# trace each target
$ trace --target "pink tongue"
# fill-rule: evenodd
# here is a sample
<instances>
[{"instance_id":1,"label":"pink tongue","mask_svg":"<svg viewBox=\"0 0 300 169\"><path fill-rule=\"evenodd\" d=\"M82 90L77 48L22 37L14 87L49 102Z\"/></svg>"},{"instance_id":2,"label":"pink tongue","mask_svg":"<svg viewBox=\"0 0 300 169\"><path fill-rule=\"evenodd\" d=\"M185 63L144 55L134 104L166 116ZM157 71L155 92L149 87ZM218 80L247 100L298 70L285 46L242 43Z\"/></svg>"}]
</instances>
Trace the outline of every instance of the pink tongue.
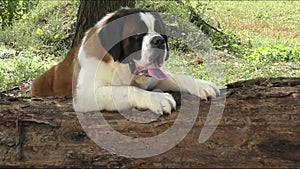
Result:
<instances>
[{"instance_id":1,"label":"pink tongue","mask_svg":"<svg viewBox=\"0 0 300 169\"><path fill-rule=\"evenodd\" d=\"M149 68L148 70L148 74L152 77L153 77L158 80L165 80L167 78L165 74L159 69L157 68Z\"/></svg>"}]
</instances>

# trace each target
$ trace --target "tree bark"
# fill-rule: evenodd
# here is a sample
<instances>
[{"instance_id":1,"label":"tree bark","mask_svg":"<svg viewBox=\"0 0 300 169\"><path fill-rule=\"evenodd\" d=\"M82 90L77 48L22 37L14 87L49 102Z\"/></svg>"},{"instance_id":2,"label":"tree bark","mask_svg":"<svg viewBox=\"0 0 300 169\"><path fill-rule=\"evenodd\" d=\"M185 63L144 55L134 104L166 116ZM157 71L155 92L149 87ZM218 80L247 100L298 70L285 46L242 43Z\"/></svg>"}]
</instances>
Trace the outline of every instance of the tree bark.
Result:
<instances>
[{"instance_id":1,"label":"tree bark","mask_svg":"<svg viewBox=\"0 0 300 169\"><path fill-rule=\"evenodd\" d=\"M134 7L135 5L135 0L80 0L80 3L77 14L77 22L76 29L74 37L72 44L72 48L73 47L79 44L80 44L81 40L84 36L84 33L90 28L95 25L95 23L101 19L106 14L114 11L120 8L121 7L126 7L126 6L130 7Z\"/></svg>"},{"instance_id":2,"label":"tree bark","mask_svg":"<svg viewBox=\"0 0 300 169\"><path fill-rule=\"evenodd\" d=\"M223 92L226 96L225 110L219 125L211 137L204 143L198 143L199 132L203 126L210 107L210 101L201 101L198 117L193 127L189 133L180 143L170 150L162 154L153 157L137 159L123 157L112 154L96 145L86 134L82 128L72 107L72 98L15 98L0 96L0 167L98 167L110 167L127 168L138 167L165 168L173 167L180 168L203 167L207 168L224 167L233 167L262 168L266 167L277 168L296 168L300 166L300 101L300 78L288 79L281 78L279 79L258 79L231 84ZM112 127L123 134L136 137L150 137L163 132L173 124L180 110L180 105L170 116L162 116L150 123L143 124L131 122L118 113L114 112L106 112L102 113ZM188 97L181 101L189 103L191 109L198 104L197 97ZM177 93L173 93L175 98L178 102L181 96ZM96 120L99 113L94 113L92 120ZM182 113L189 113L189 109ZM142 117L144 112L140 112Z\"/></svg>"}]
</instances>

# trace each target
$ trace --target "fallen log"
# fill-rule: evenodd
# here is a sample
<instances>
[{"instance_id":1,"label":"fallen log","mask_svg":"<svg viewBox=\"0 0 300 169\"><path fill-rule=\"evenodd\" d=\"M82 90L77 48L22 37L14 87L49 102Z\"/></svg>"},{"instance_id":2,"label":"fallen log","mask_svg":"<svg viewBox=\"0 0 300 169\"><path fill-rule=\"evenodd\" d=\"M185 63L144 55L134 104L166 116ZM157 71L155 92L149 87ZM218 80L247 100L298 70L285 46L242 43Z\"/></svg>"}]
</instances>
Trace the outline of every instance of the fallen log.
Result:
<instances>
[{"instance_id":1,"label":"fallen log","mask_svg":"<svg viewBox=\"0 0 300 169\"><path fill-rule=\"evenodd\" d=\"M180 113L187 113L195 107L199 106L199 111L196 121L187 136L175 146L168 151L155 156L144 158L131 158L120 156L98 146L87 134L83 128L83 124L78 115L73 111L71 98L16 98L0 95L0 167L92 167L118 167L122 168L143 167L161 168L172 167L182 168L201 167L209 168L216 167L234 167L261 168L266 167L295 168L300 166L300 85L300 78L286 78L268 79L263 78L229 84L227 89L222 91L226 97L225 109L219 124L214 132L206 142L198 143L199 134L205 123L210 107L210 101L203 101L198 105L198 98L191 96L181 96L177 93L173 94L177 102L190 105L183 110L180 106L170 115L165 115L153 120L149 123L138 123L142 118L151 116L150 112L138 112L141 118L128 120L121 114L114 112L95 112L84 118L88 118L92 121L97 119L101 113L112 128L124 135L136 138L146 138L161 134L174 124ZM97 125L99 132L100 134L102 125ZM168 138L166 141L158 144L168 143ZM169 140L174 139L170 136Z\"/></svg>"}]
</instances>

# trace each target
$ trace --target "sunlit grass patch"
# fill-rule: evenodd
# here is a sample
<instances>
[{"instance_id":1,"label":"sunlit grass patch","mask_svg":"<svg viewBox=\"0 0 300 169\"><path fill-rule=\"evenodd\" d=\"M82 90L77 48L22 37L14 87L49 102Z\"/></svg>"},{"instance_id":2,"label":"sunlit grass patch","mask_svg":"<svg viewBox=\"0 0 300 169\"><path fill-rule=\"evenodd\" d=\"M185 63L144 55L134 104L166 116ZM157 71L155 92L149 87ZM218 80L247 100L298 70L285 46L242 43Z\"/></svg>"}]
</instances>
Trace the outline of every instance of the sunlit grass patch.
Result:
<instances>
[{"instance_id":1,"label":"sunlit grass patch","mask_svg":"<svg viewBox=\"0 0 300 169\"><path fill-rule=\"evenodd\" d=\"M207 10L205 15L211 24L222 28L223 27L236 31L242 34L245 30L262 35L267 36L275 37L279 36L283 37L300 39L300 1L211 1L207 3L207 7L211 10Z\"/></svg>"}]
</instances>

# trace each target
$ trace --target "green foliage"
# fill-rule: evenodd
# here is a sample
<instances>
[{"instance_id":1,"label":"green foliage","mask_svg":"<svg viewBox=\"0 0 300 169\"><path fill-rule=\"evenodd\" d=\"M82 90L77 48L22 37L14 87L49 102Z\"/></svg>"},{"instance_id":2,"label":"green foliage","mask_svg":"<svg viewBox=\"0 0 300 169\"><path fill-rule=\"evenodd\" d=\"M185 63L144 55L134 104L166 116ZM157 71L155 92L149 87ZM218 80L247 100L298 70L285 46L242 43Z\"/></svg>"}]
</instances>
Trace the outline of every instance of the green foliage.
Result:
<instances>
[{"instance_id":1,"label":"green foliage","mask_svg":"<svg viewBox=\"0 0 300 169\"><path fill-rule=\"evenodd\" d=\"M252 53L249 55L244 56L246 60L247 59L248 59L256 61L260 61L279 62L295 62L300 61L300 46L299 44L292 47L286 46L282 44L278 44L280 45L271 45L265 46L258 48L254 49Z\"/></svg>"},{"instance_id":2,"label":"green foliage","mask_svg":"<svg viewBox=\"0 0 300 169\"><path fill-rule=\"evenodd\" d=\"M188 18L188 9L181 5L176 1L172 0L137 0L135 5L137 8L141 8L150 9L154 11L160 12L164 13L162 12L168 13L173 15L178 16L185 19Z\"/></svg>"},{"instance_id":3,"label":"green foliage","mask_svg":"<svg viewBox=\"0 0 300 169\"><path fill-rule=\"evenodd\" d=\"M70 2L64 1L41 1L36 8L28 13L26 18L22 19L18 21L14 22L12 26L3 28L2 32L0 34L0 38L1 40L0 45L6 45L12 47L17 50L22 50L26 49L30 47L34 47L42 51L47 51L47 52L56 56L60 56L71 43L70 30L74 27L75 21L76 10L77 6L76 3L71 4Z\"/></svg>"},{"instance_id":4,"label":"green foliage","mask_svg":"<svg viewBox=\"0 0 300 169\"><path fill-rule=\"evenodd\" d=\"M138 0L136 7L147 8L156 11L164 13L165 12L182 18L187 21L192 22L196 26L197 26L207 35L209 39L212 43L213 47L218 50L224 50L228 51L228 53L237 55L241 56L244 52L244 49L251 45L249 42L242 42L239 36L235 33L227 29L222 30L219 32L211 29L205 24L210 20L202 20L207 17L206 12L212 10L209 6L207 1L193 0L166 1L148 0ZM176 47L185 51L189 51L188 46L173 39L170 41L170 45Z\"/></svg>"},{"instance_id":5,"label":"green foliage","mask_svg":"<svg viewBox=\"0 0 300 169\"><path fill-rule=\"evenodd\" d=\"M26 13L38 4L39 0L0 0L0 23L2 26L3 27L12 25L13 21L16 21L26 17Z\"/></svg>"},{"instance_id":6,"label":"green foliage","mask_svg":"<svg viewBox=\"0 0 300 169\"><path fill-rule=\"evenodd\" d=\"M46 56L42 54L37 50L31 47L32 48L30 48L19 53L18 53L11 51L7 51L3 49L1 50L6 52L6 53L10 52L13 57L9 57L2 59L0 59L0 90L5 89L11 88L13 86L21 83L26 82L34 78L38 75L45 71L54 64L57 62L55 61L53 56Z\"/></svg>"},{"instance_id":7,"label":"green foliage","mask_svg":"<svg viewBox=\"0 0 300 169\"><path fill-rule=\"evenodd\" d=\"M189 46L175 39L170 39L170 43L171 49L176 51L172 55L172 60L170 59L166 65L166 69L172 72L192 75L198 78L215 81L220 84L232 83L239 80L243 80L260 77L278 77L282 76L291 77L300 76L299 43L299 39L295 40L291 38L285 38L282 36L272 36L279 33L275 30L282 31L280 27L286 24L293 26L299 27L299 22L294 22L299 20L299 13L295 13L291 14L293 3L299 2L292 2L288 4L284 2L257 2L243 1L244 2L213 1L179 0L185 4L181 6L178 1L159 1L146 0L140 1L141 6L162 12L166 12L176 16L182 17L185 21L191 21L196 25L200 25L204 22L201 20L193 20L193 14L199 15L205 21L214 26L222 32L212 31L204 31L208 36L216 50L225 74L224 79L211 79L208 72L205 64L190 65L194 61L187 58L186 53L191 52ZM252 31L255 30L265 30L265 22L272 24L276 29L271 31L269 35L262 34ZM242 24L252 23L254 21L253 29L242 30L243 32L232 29L226 25L233 25L233 28L243 26ZM268 8L274 9L276 12L272 10L264 10ZM204 29L201 26L199 28Z\"/></svg>"},{"instance_id":8,"label":"green foliage","mask_svg":"<svg viewBox=\"0 0 300 169\"><path fill-rule=\"evenodd\" d=\"M14 20L11 26L4 27L0 33L0 89L9 89L20 83L29 81L33 79L55 64L60 60L64 58L71 43L73 30L75 26L77 7L77 2L65 1L48 1L40 0L36 8L29 11L26 16L18 20Z\"/></svg>"},{"instance_id":9,"label":"green foliage","mask_svg":"<svg viewBox=\"0 0 300 169\"><path fill-rule=\"evenodd\" d=\"M299 2L293 1L289 3L281 2L260 2L242 1L244 2L222 1L175 0L171 1L143 0L138 0L135 7L151 9L160 12L165 12L179 17L196 25L207 34L216 50L216 56L221 60L220 67L223 66L223 70L226 75L223 79L212 79L205 64L201 64L200 59L196 56L191 56L192 51L189 46L175 39L170 38L171 55L172 59L169 59L165 66L167 70L175 73L191 75L197 78L214 81L219 84L223 84L259 77L277 77L281 76L294 77L300 76L300 48L299 39L287 38L277 35L277 29L271 31L277 36L263 34L258 31L265 30L265 22L274 27L279 27L287 23L290 33L294 33L299 26L300 13L292 9L295 7L299 8ZM0 33L0 90L12 88L14 85L29 81L33 79L56 63L64 57L71 42L75 24L78 1L55 1L37 0L33 1L27 0L0 0L0 20L2 27ZM212 31L207 31L201 27L203 20L214 26L222 32ZM252 29L237 30L233 28L238 28L243 24L253 23L253 20L255 24ZM194 14L198 15L204 20L196 19ZM13 19L7 19L13 14ZM34 2L38 3L34 9ZM12 8L7 8L9 3ZM279 4L280 8L275 4Z\"/></svg>"},{"instance_id":10,"label":"green foliage","mask_svg":"<svg viewBox=\"0 0 300 169\"><path fill-rule=\"evenodd\" d=\"M210 36L213 36L210 38L213 44L213 47L217 50L225 51L230 54L237 56L242 56L247 53L247 52L251 46L252 46L250 41L246 42L243 42L239 36L234 32L226 29L222 30L222 33L216 32Z\"/></svg>"}]
</instances>

